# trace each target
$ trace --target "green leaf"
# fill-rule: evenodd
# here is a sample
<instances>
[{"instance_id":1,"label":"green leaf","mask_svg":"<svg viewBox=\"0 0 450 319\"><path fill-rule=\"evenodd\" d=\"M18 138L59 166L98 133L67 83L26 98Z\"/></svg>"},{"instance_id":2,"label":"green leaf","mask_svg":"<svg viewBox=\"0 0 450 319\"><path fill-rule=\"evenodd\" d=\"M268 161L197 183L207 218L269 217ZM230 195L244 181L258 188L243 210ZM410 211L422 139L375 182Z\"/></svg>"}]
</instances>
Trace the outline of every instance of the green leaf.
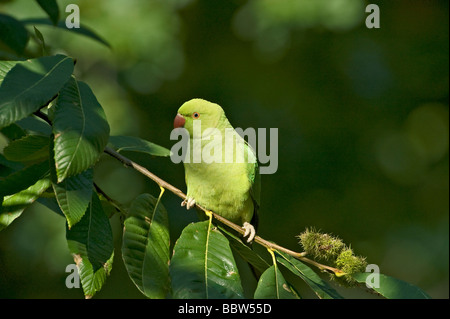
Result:
<instances>
[{"instance_id":1,"label":"green leaf","mask_svg":"<svg viewBox=\"0 0 450 319\"><path fill-rule=\"evenodd\" d=\"M254 267L256 271L262 274L266 269L271 266L258 254L251 248L248 245L244 244L242 240L221 226L217 226L220 230L226 237L228 239L232 249L234 249L243 259Z\"/></svg>"},{"instance_id":2,"label":"green leaf","mask_svg":"<svg viewBox=\"0 0 450 319\"><path fill-rule=\"evenodd\" d=\"M108 219L104 213L99 198L94 191L92 195L92 200L86 212L81 220L74 226L70 230L66 228L66 237L69 249L72 254L77 265L84 294L86 298L90 298L97 292L101 290L111 270L114 256L112 230ZM59 214L58 208L50 201L44 201L43 204L55 211Z\"/></svg>"},{"instance_id":3,"label":"green leaf","mask_svg":"<svg viewBox=\"0 0 450 319\"><path fill-rule=\"evenodd\" d=\"M53 23L55 25L58 23L59 19L59 9L56 0L36 0L41 7L48 15L50 19Z\"/></svg>"},{"instance_id":4,"label":"green leaf","mask_svg":"<svg viewBox=\"0 0 450 319\"><path fill-rule=\"evenodd\" d=\"M4 150L4 154L7 159L13 161L25 163L41 162L49 158L49 146L50 142L49 137L45 136L37 135L27 135L10 143Z\"/></svg>"},{"instance_id":5,"label":"green leaf","mask_svg":"<svg viewBox=\"0 0 450 319\"><path fill-rule=\"evenodd\" d=\"M110 257L113 252L113 236L109 220L105 214L97 194L93 192L91 201L82 219L71 228L66 230L66 237L71 253L80 255L84 258L87 257L93 268L94 272L103 267Z\"/></svg>"},{"instance_id":6,"label":"green leaf","mask_svg":"<svg viewBox=\"0 0 450 319\"><path fill-rule=\"evenodd\" d=\"M137 137L125 136L110 136L109 141L115 148L117 152L126 151L140 152L156 156L170 156L170 150L158 145L142 139Z\"/></svg>"},{"instance_id":7,"label":"green leaf","mask_svg":"<svg viewBox=\"0 0 450 319\"><path fill-rule=\"evenodd\" d=\"M18 125L14 123L0 129L0 131L5 137L11 141L19 139L24 137L27 135L25 131Z\"/></svg>"},{"instance_id":8,"label":"green leaf","mask_svg":"<svg viewBox=\"0 0 450 319\"><path fill-rule=\"evenodd\" d=\"M299 297L293 288L287 283L282 274L278 268L276 264L271 266L264 272L259 280L254 296L255 299L299 299Z\"/></svg>"},{"instance_id":9,"label":"green leaf","mask_svg":"<svg viewBox=\"0 0 450 319\"><path fill-rule=\"evenodd\" d=\"M36 200L38 203L44 206L61 216L65 218L65 216L61 210L57 201L55 197L51 197L45 196L45 192L41 197ZM51 191L53 196L54 196L54 192L52 188Z\"/></svg>"},{"instance_id":10,"label":"green leaf","mask_svg":"<svg viewBox=\"0 0 450 319\"><path fill-rule=\"evenodd\" d=\"M73 76L66 84L61 91L55 106L53 125L54 141L54 157L55 161L57 178L58 182L63 181L66 177L78 174L86 170L94 164L102 153L107 143L109 135L109 126L104 112L88 85L82 82L76 81Z\"/></svg>"},{"instance_id":11,"label":"green leaf","mask_svg":"<svg viewBox=\"0 0 450 319\"><path fill-rule=\"evenodd\" d=\"M3 154L0 153L0 178L4 178L11 174L24 168L23 164L17 162L13 162L6 159ZM1 192L1 187L0 189L0 194Z\"/></svg>"},{"instance_id":12,"label":"green leaf","mask_svg":"<svg viewBox=\"0 0 450 319\"><path fill-rule=\"evenodd\" d=\"M86 255L80 254L73 254L75 261L77 265L84 294L86 299L92 298L96 292L100 291L104 284L112 269L113 260L114 256L114 251L101 269L100 268L95 271L92 265L86 257Z\"/></svg>"},{"instance_id":13,"label":"green leaf","mask_svg":"<svg viewBox=\"0 0 450 319\"><path fill-rule=\"evenodd\" d=\"M188 225L183 231L176 243L174 248L174 252L169 269L171 277L173 297L178 299L199 298L220 299L243 298L243 292L238 271L227 238L215 228L210 227L209 220Z\"/></svg>"},{"instance_id":14,"label":"green leaf","mask_svg":"<svg viewBox=\"0 0 450 319\"><path fill-rule=\"evenodd\" d=\"M371 278L368 280L371 284L373 290L374 290L386 298L391 299L431 299L431 297L424 291L418 287L406 282L393 277L388 276L383 274L378 274L369 272L367 273L358 273L352 274L352 277L361 284L365 284L369 276L379 276L379 283L371 282Z\"/></svg>"},{"instance_id":15,"label":"green leaf","mask_svg":"<svg viewBox=\"0 0 450 319\"><path fill-rule=\"evenodd\" d=\"M49 161L43 161L43 162L24 167L21 169L12 173L5 177L0 177L0 195L11 195L21 191L36 183L36 182L44 177L49 174Z\"/></svg>"},{"instance_id":16,"label":"green leaf","mask_svg":"<svg viewBox=\"0 0 450 319\"><path fill-rule=\"evenodd\" d=\"M82 219L90 202L91 202L93 189L93 169L91 168L77 175L69 177L60 183L53 183L53 188L55 192L58 203L67 220L69 229Z\"/></svg>"},{"instance_id":17,"label":"green leaf","mask_svg":"<svg viewBox=\"0 0 450 319\"><path fill-rule=\"evenodd\" d=\"M59 28L66 31L77 33L84 36L88 37L108 47L109 48L111 48L111 45L105 40L89 28L83 25L80 25L80 28L76 28L68 29L65 23L65 21L59 21L55 27ZM26 19L21 21L21 22L27 25L30 24L34 25L37 24L45 25L49 25L53 26L53 22L48 19L44 18L34 18L30 19Z\"/></svg>"},{"instance_id":18,"label":"green leaf","mask_svg":"<svg viewBox=\"0 0 450 319\"><path fill-rule=\"evenodd\" d=\"M0 85L1 85L8 72L18 63L20 63L17 61L0 61Z\"/></svg>"},{"instance_id":19,"label":"green leaf","mask_svg":"<svg viewBox=\"0 0 450 319\"><path fill-rule=\"evenodd\" d=\"M36 36L41 43L42 50L42 54L43 56L47 55L46 45L45 44L45 40L41 32L34 26L33 26L35 33Z\"/></svg>"},{"instance_id":20,"label":"green leaf","mask_svg":"<svg viewBox=\"0 0 450 319\"><path fill-rule=\"evenodd\" d=\"M122 248L122 256L128 273L133 282L143 294L150 298L165 298L170 288L169 276L170 240L168 226L168 215L166 210L160 202L161 196L157 199L148 194L143 194L137 197L132 203L127 217L124 223L124 230Z\"/></svg>"},{"instance_id":21,"label":"green leaf","mask_svg":"<svg viewBox=\"0 0 450 319\"><path fill-rule=\"evenodd\" d=\"M24 26L23 23L8 15L0 14L0 51L5 50L9 53L14 53L18 55L22 55L28 42L29 36L28 32Z\"/></svg>"},{"instance_id":22,"label":"green leaf","mask_svg":"<svg viewBox=\"0 0 450 319\"><path fill-rule=\"evenodd\" d=\"M45 122L39 118L32 116L31 116L23 118L15 123L16 124L21 128L27 131L32 134L40 135L49 136L52 134L52 128Z\"/></svg>"},{"instance_id":23,"label":"green leaf","mask_svg":"<svg viewBox=\"0 0 450 319\"><path fill-rule=\"evenodd\" d=\"M5 196L3 200L0 212L0 231L5 228L21 215L23 211L37 199L51 184L49 179L45 178L38 181L33 185L22 191L16 194L9 196Z\"/></svg>"},{"instance_id":24,"label":"green leaf","mask_svg":"<svg viewBox=\"0 0 450 319\"><path fill-rule=\"evenodd\" d=\"M62 55L38 58L18 63L10 70L4 79L0 87L0 128L26 117L36 111L47 103L57 94L64 84L69 79L74 67L72 59Z\"/></svg>"},{"instance_id":25,"label":"green leaf","mask_svg":"<svg viewBox=\"0 0 450 319\"><path fill-rule=\"evenodd\" d=\"M343 297L333 288L328 284L318 275L309 267L300 261L291 256L279 251L275 251L277 261L284 266L294 274L298 276L304 280L320 299L343 299Z\"/></svg>"}]
</instances>

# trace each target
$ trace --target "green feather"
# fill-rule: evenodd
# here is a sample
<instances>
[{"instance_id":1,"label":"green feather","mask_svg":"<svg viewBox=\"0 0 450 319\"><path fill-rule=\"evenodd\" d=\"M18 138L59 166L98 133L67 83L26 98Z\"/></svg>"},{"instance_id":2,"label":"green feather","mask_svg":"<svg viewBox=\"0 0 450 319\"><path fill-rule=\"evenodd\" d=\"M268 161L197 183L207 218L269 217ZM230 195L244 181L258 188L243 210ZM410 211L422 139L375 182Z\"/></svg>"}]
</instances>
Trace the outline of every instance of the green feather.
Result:
<instances>
[{"instance_id":1,"label":"green feather","mask_svg":"<svg viewBox=\"0 0 450 319\"><path fill-rule=\"evenodd\" d=\"M185 118L185 127L190 135L190 153L189 162L185 162L185 178L187 186L187 196L195 199L198 204L238 224L246 222L254 223L260 202L260 177L255 152L246 142L243 138L238 135L229 122L223 110L219 105L200 99L194 99L183 104L177 112ZM210 150L215 151L221 149L221 162L206 163L203 159L200 163L193 162L195 149L201 148L201 154ZM231 162L227 162L225 141L226 131L233 139L234 153L243 152L245 160L240 162L235 159L239 157L235 154ZM197 120L201 120L201 132L203 138L194 135L194 128Z\"/></svg>"}]
</instances>

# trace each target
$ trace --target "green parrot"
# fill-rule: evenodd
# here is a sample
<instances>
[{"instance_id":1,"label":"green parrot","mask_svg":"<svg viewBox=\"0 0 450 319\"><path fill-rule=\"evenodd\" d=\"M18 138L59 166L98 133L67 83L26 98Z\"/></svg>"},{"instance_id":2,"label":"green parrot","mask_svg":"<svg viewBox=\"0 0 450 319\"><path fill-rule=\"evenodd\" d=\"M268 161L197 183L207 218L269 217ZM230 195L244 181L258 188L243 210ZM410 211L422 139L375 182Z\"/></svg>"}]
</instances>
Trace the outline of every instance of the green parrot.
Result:
<instances>
[{"instance_id":1,"label":"green parrot","mask_svg":"<svg viewBox=\"0 0 450 319\"><path fill-rule=\"evenodd\" d=\"M196 203L207 209L212 211L236 224L243 225L245 232L243 237L248 237L246 242L252 242L255 236L258 219L257 214L260 202L260 177L256 155L252 148L233 128L227 118L223 109L217 104L201 99L192 99L180 107L174 121L174 128L184 127L189 134L189 151L184 160L185 178L187 189L187 199L180 204L190 210Z\"/></svg>"}]
</instances>

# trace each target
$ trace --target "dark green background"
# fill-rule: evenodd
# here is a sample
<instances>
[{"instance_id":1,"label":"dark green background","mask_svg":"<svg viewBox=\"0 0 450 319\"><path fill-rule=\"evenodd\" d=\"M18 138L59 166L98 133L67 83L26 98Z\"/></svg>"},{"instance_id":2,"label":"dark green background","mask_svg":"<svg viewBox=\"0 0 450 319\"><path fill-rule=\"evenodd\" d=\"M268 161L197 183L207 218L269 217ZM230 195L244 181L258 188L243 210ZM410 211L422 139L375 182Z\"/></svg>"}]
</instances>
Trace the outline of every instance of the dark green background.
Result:
<instances>
[{"instance_id":1,"label":"dark green background","mask_svg":"<svg viewBox=\"0 0 450 319\"><path fill-rule=\"evenodd\" d=\"M38 26L51 53L63 52L77 59L76 75L90 85L106 112L113 134L138 136L169 148L174 144L169 138L177 108L186 100L201 97L221 104L235 127L278 128L278 172L262 176L262 198L259 235L295 250L301 250L295 236L310 226L339 236L370 263L378 264L382 273L416 284L435 298L449 298L449 154L448 86L449 54L449 1L372 1L381 7L381 29L367 29L365 23L367 2L356 0L213 1L209 0L93 1L78 1L82 22L111 43L112 51L92 40L46 26ZM36 203L0 234L0 297L13 298L83 297L81 290L65 288L65 266L73 262L66 246L64 220ZM112 198L128 203L142 192L159 193L159 187L104 155L96 168L96 181ZM116 251L112 274L97 298L125 298L142 296L127 277L120 255L121 230L118 218L113 218ZM136 160L165 180L185 191L183 166L171 163L170 159L135 156ZM171 235L174 242L186 224L196 219L195 213L181 208L177 197L166 191L162 201L170 212ZM0 12L19 18L45 17L45 13L32 0L18 0L0 5ZM342 295L358 298L371 297L360 290L343 290ZM66 18L65 7L72 1L58 1L62 18ZM28 48L28 54L39 54L39 48L33 41ZM311 293L300 286L300 294L312 298ZM245 284L249 290L255 283L250 280Z\"/></svg>"}]
</instances>

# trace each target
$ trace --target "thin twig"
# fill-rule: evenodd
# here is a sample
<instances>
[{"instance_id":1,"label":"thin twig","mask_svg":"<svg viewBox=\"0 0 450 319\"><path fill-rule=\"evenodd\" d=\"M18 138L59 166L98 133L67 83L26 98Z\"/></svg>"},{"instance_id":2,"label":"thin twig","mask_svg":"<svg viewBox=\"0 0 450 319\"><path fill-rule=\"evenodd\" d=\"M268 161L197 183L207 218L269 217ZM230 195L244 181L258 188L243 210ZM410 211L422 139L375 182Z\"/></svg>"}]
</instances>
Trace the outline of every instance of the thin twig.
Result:
<instances>
[{"instance_id":1,"label":"thin twig","mask_svg":"<svg viewBox=\"0 0 450 319\"><path fill-rule=\"evenodd\" d=\"M138 164L119 153L107 146L104 151L107 154L117 159L121 162L126 166L134 169L155 182L160 186L170 191L184 200L186 196L182 191L168 183L149 171L144 167Z\"/></svg>"},{"instance_id":2,"label":"thin twig","mask_svg":"<svg viewBox=\"0 0 450 319\"><path fill-rule=\"evenodd\" d=\"M170 191L182 199L185 200L187 196L180 190L157 176L144 167L138 164L107 146L104 151L107 154L123 163L126 166L134 169L155 182L161 187ZM296 252L268 241L256 235L253 241L267 248L280 251L292 256L302 261L315 266L322 270L326 270L338 274L343 274L341 270L325 265L316 262L306 257L305 258L306 252ZM206 209L200 205L196 204L199 209L206 213L211 213L214 218L225 225L231 228L242 235L245 233L245 229L242 227L235 224L223 217L213 212Z\"/></svg>"},{"instance_id":3,"label":"thin twig","mask_svg":"<svg viewBox=\"0 0 450 319\"><path fill-rule=\"evenodd\" d=\"M114 208L118 213L122 213L123 209L121 207L120 203L119 203L113 199L108 195L94 182L93 185L97 192L98 193L102 195Z\"/></svg>"}]
</instances>

